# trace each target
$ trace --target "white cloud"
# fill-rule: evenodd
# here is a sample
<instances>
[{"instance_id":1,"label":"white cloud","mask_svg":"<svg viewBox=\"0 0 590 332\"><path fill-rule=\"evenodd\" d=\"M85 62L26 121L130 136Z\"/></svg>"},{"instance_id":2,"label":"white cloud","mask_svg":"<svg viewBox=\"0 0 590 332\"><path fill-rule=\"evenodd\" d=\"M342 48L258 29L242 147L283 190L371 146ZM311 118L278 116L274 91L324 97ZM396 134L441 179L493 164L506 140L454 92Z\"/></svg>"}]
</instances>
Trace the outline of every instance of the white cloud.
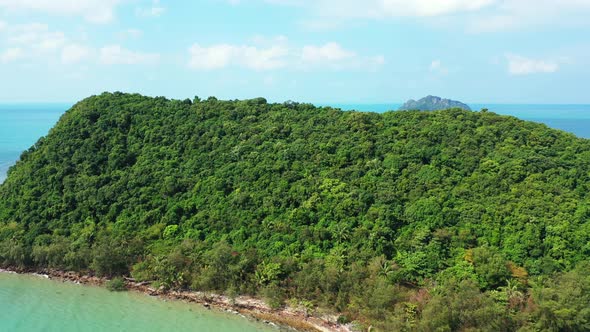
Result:
<instances>
[{"instance_id":1,"label":"white cloud","mask_svg":"<svg viewBox=\"0 0 590 332\"><path fill-rule=\"evenodd\" d=\"M224 68L230 64L232 60L234 50L234 46L226 44L222 44L209 47L203 47L198 44L195 44L190 47L189 51L190 55L189 66L194 69L198 69L207 70Z\"/></svg>"},{"instance_id":2,"label":"white cloud","mask_svg":"<svg viewBox=\"0 0 590 332\"><path fill-rule=\"evenodd\" d=\"M278 45L279 46L273 46L269 48L260 49L252 46L241 47L238 52L242 58L243 64L249 68L260 70L266 70L280 68L286 65L284 58L288 55L289 51L286 47Z\"/></svg>"},{"instance_id":3,"label":"white cloud","mask_svg":"<svg viewBox=\"0 0 590 332\"><path fill-rule=\"evenodd\" d=\"M66 40L65 35L61 32L52 32L54 33L49 33L45 35L41 38L36 46L37 47L42 50L55 50L63 46Z\"/></svg>"},{"instance_id":4,"label":"white cloud","mask_svg":"<svg viewBox=\"0 0 590 332\"><path fill-rule=\"evenodd\" d=\"M304 27L314 30L324 30L341 26L351 19L374 19L425 18L424 22L433 22L433 18L440 18L439 23L447 25L465 27L468 31L477 33L522 28L544 26L590 26L590 0L412 0L258 0L274 5L296 6L308 11L309 15L300 22ZM247 1L233 1L238 4ZM452 19L444 19L452 16Z\"/></svg>"},{"instance_id":5,"label":"white cloud","mask_svg":"<svg viewBox=\"0 0 590 332\"><path fill-rule=\"evenodd\" d=\"M503 14L501 15L497 15L485 17L479 17L472 20L469 24L468 30L475 33L490 32L500 31L505 30L510 30L519 26L523 22L516 17L508 15Z\"/></svg>"},{"instance_id":6,"label":"white cloud","mask_svg":"<svg viewBox=\"0 0 590 332\"><path fill-rule=\"evenodd\" d=\"M469 21L470 30L474 32L491 32L511 30L530 27L549 26L553 28L557 26L572 26L589 25L590 21L587 18L590 13L590 0L512 0L510 1L500 1L493 9L490 13L485 13L474 17Z\"/></svg>"},{"instance_id":7,"label":"white cloud","mask_svg":"<svg viewBox=\"0 0 590 332\"><path fill-rule=\"evenodd\" d=\"M66 36L63 32L50 30L49 25L38 23L11 25L5 24L1 33L5 36L4 41L10 48L0 54L0 62L6 63L23 59L29 61L53 63L60 62L65 65L77 64L90 61L108 65L125 64L129 65L140 64L154 64L160 61L160 55L156 53L146 53L131 51L119 45L108 45L98 49L90 47L83 42L72 40ZM124 32L126 36L136 37L142 35L140 30L129 29Z\"/></svg>"},{"instance_id":8,"label":"white cloud","mask_svg":"<svg viewBox=\"0 0 590 332\"><path fill-rule=\"evenodd\" d=\"M142 17L158 17L162 15L165 11L167 9L161 5L159 0L153 0L151 6L149 7L138 7L136 10L136 15Z\"/></svg>"},{"instance_id":9,"label":"white cloud","mask_svg":"<svg viewBox=\"0 0 590 332\"><path fill-rule=\"evenodd\" d=\"M321 67L339 70L348 69L363 69L372 70L382 66L385 62L385 58L381 55L370 57L360 56L355 52L344 48L339 44L334 42L330 42L320 46L308 45L303 47L301 53L301 59L303 66L307 68L312 67Z\"/></svg>"},{"instance_id":10,"label":"white cloud","mask_svg":"<svg viewBox=\"0 0 590 332\"><path fill-rule=\"evenodd\" d=\"M539 73L553 73L559 70L559 65L557 62L549 60L541 60L528 58L518 55L511 54L507 54L506 57L508 61L508 70L510 74L515 75L525 75Z\"/></svg>"},{"instance_id":11,"label":"white cloud","mask_svg":"<svg viewBox=\"0 0 590 332\"><path fill-rule=\"evenodd\" d=\"M265 48L261 48L254 46L239 46L227 44L220 44L207 47L200 46L199 44L194 44L189 50L190 55L189 66L194 69L208 70L224 68L233 65L240 66L256 70L267 70L280 68L286 65L285 57L289 54L289 50L285 46L279 45Z\"/></svg>"},{"instance_id":12,"label":"white cloud","mask_svg":"<svg viewBox=\"0 0 590 332\"><path fill-rule=\"evenodd\" d=\"M355 52L345 49L337 43L329 43L320 46L310 45L299 47L290 46L286 37L268 38L258 36L253 38L253 45L243 45L221 44L206 46L195 44L189 48L190 59L188 64L190 68L198 70L209 70L220 69L233 66L256 70L273 70L287 67L297 69L304 69L312 67L320 67L336 69L363 68L370 69L385 64L384 56L366 57L359 56Z\"/></svg>"},{"instance_id":13,"label":"white cloud","mask_svg":"<svg viewBox=\"0 0 590 332\"><path fill-rule=\"evenodd\" d=\"M127 29L118 33L118 37L122 39L135 39L139 38L143 35L143 31L138 29Z\"/></svg>"},{"instance_id":14,"label":"white cloud","mask_svg":"<svg viewBox=\"0 0 590 332\"><path fill-rule=\"evenodd\" d=\"M321 46L304 46L302 52L302 60L307 63L317 63L337 61L353 58L357 56L354 52L343 49L338 43L331 42Z\"/></svg>"},{"instance_id":15,"label":"white cloud","mask_svg":"<svg viewBox=\"0 0 590 332\"><path fill-rule=\"evenodd\" d=\"M500 0L391 0L264 0L270 4L296 6L308 8L317 15L323 17L362 18L414 17L430 17L454 14L461 12L476 11L494 4ZM236 4L240 2L235 0L231 3Z\"/></svg>"},{"instance_id":16,"label":"white cloud","mask_svg":"<svg viewBox=\"0 0 590 332\"><path fill-rule=\"evenodd\" d=\"M385 64L386 62L385 58L383 55L379 55L377 56L376 56L369 58L371 60L371 64L374 65L380 66Z\"/></svg>"},{"instance_id":17,"label":"white cloud","mask_svg":"<svg viewBox=\"0 0 590 332\"><path fill-rule=\"evenodd\" d=\"M440 74L445 75L449 73L449 69L444 65L440 59L434 59L430 64L429 69L431 73Z\"/></svg>"},{"instance_id":18,"label":"white cloud","mask_svg":"<svg viewBox=\"0 0 590 332\"><path fill-rule=\"evenodd\" d=\"M308 16L298 22L305 29L314 31L335 29L347 25L351 20L360 19L380 20L393 19L415 18L424 19L420 22L436 22L434 18L446 18L453 16L450 24L465 24L467 18L497 7L501 3L508 0L257 0L272 5L291 6L300 8L308 12ZM237 0L225 0L233 5L255 1ZM512 1L522 1L524 0L509 0ZM458 14L469 14L462 16Z\"/></svg>"},{"instance_id":19,"label":"white cloud","mask_svg":"<svg viewBox=\"0 0 590 332\"><path fill-rule=\"evenodd\" d=\"M0 54L0 62L3 63L7 63L12 62L21 58L24 56L24 51L20 48L11 48L7 49L1 53Z\"/></svg>"},{"instance_id":20,"label":"white cloud","mask_svg":"<svg viewBox=\"0 0 590 332\"><path fill-rule=\"evenodd\" d=\"M54 52L64 46L67 40L64 33L60 31L51 31L46 24L34 23L29 24L5 25L3 31L6 34L5 41L13 46L29 50L27 52L28 54Z\"/></svg>"},{"instance_id":21,"label":"white cloud","mask_svg":"<svg viewBox=\"0 0 590 332\"><path fill-rule=\"evenodd\" d=\"M154 64L158 63L160 59L160 55L155 53L145 53L132 51L124 48L119 45L109 45L111 46L106 46L100 49L99 60L100 64L113 65L145 65Z\"/></svg>"},{"instance_id":22,"label":"white cloud","mask_svg":"<svg viewBox=\"0 0 590 332\"><path fill-rule=\"evenodd\" d=\"M41 50L54 50L60 48L65 43L66 39L64 33L60 31L50 31L48 26L46 24L34 23L26 24L16 25L9 28L10 31L7 40L12 43L26 45Z\"/></svg>"},{"instance_id":23,"label":"white cloud","mask_svg":"<svg viewBox=\"0 0 590 332\"><path fill-rule=\"evenodd\" d=\"M105 23L109 22L113 19L115 8L120 4L121 0L0 0L0 7L8 11L14 11L25 12L34 11L65 16L79 16L90 22L97 23Z\"/></svg>"},{"instance_id":24,"label":"white cloud","mask_svg":"<svg viewBox=\"0 0 590 332\"><path fill-rule=\"evenodd\" d=\"M66 46L62 49L61 58L62 63L67 64L77 63L89 57L92 51L87 47L83 45L76 44L72 44Z\"/></svg>"},{"instance_id":25,"label":"white cloud","mask_svg":"<svg viewBox=\"0 0 590 332\"><path fill-rule=\"evenodd\" d=\"M458 12L477 11L492 4L497 0L415 0L411 1L403 0L380 0L378 1L373 1L373 7L366 11L365 14L368 17L429 17L453 14Z\"/></svg>"},{"instance_id":26,"label":"white cloud","mask_svg":"<svg viewBox=\"0 0 590 332\"><path fill-rule=\"evenodd\" d=\"M83 45L69 41L64 32L51 30L48 25L39 23L31 23L27 24L5 25L3 33L6 35L6 43L12 46L9 53L5 53L4 62L17 60L25 58L29 60L41 60L50 62L56 59L61 59L61 62L65 64L77 63L90 56L91 50Z\"/></svg>"},{"instance_id":27,"label":"white cloud","mask_svg":"<svg viewBox=\"0 0 590 332\"><path fill-rule=\"evenodd\" d=\"M432 71L436 71L440 69L442 65L441 61L439 60L434 60L431 62L430 69Z\"/></svg>"}]
</instances>

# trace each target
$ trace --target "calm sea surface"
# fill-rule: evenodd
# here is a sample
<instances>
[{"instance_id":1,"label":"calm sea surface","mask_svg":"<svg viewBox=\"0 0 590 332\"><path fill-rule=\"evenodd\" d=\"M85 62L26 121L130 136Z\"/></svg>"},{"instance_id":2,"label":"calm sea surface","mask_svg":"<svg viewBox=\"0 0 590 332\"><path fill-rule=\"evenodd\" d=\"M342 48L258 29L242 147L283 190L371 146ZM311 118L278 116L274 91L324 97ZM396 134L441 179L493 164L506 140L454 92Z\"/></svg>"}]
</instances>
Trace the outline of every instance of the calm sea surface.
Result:
<instances>
[{"instance_id":1,"label":"calm sea surface","mask_svg":"<svg viewBox=\"0 0 590 332\"><path fill-rule=\"evenodd\" d=\"M0 183L4 180L9 167L17 161L22 151L30 147L41 137L46 135L51 127L57 122L59 118L71 105L67 104L22 104L16 105L4 104L0 104Z\"/></svg>"},{"instance_id":2,"label":"calm sea surface","mask_svg":"<svg viewBox=\"0 0 590 332\"><path fill-rule=\"evenodd\" d=\"M54 332L139 332L162 331L233 332L280 331L262 324L253 322L241 317L205 309L198 305L174 301L167 302L160 299L133 292L112 293L103 288L78 285L45 279L35 276L19 275L0 273L0 331L23 332L39 331Z\"/></svg>"},{"instance_id":3,"label":"calm sea surface","mask_svg":"<svg viewBox=\"0 0 590 332\"><path fill-rule=\"evenodd\" d=\"M30 147L41 137L47 134L50 128L58 121L60 116L72 105L68 104L0 104L0 183L5 179L8 168L16 162L22 152ZM564 105L492 104L471 104L472 109L477 110L487 108L491 111L499 114L516 116L522 119L544 123L551 127L573 133L579 137L590 138L590 105ZM383 112L397 109L401 104L321 104L341 108L345 110L355 110L375 112Z\"/></svg>"}]
</instances>

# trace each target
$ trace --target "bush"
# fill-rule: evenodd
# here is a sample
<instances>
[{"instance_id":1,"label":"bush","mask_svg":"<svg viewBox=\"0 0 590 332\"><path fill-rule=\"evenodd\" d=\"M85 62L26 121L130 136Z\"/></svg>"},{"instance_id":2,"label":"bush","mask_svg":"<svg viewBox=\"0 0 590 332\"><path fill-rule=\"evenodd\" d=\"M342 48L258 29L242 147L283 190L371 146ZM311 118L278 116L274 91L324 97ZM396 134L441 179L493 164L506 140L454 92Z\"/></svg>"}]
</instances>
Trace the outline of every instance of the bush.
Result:
<instances>
[{"instance_id":1,"label":"bush","mask_svg":"<svg viewBox=\"0 0 590 332\"><path fill-rule=\"evenodd\" d=\"M261 292L262 296L271 309L277 309L281 308L284 304L285 298L286 300L285 292L282 288L277 285L273 283L263 288Z\"/></svg>"},{"instance_id":2,"label":"bush","mask_svg":"<svg viewBox=\"0 0 590 332\"><path fill-rule=\"evenodd\" d=\"M344 315L340 315L337 320L338 323L341 324L347 324L351 322L351 321L348 316Z\"/></svg>"},{"instance_id":3,"label":"bush","mask_svg":"<svg viewBox=\"0 0 590 332\"><path fill-rule=\"evenodd\" d=\"M106 288L110 291L118 292L127 290L127 287L125 281L120 277L116 277L106 282Z\"/></svg>"}]
</instances>

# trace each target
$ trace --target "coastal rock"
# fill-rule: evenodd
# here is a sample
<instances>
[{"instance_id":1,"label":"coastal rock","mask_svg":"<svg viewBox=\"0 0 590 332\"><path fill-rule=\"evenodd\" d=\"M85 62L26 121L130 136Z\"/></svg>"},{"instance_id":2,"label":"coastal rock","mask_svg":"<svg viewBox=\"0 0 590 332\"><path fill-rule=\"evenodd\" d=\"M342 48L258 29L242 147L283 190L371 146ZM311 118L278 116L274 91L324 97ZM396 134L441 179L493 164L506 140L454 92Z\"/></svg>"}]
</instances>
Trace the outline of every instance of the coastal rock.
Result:
<instances>
[{"instance_id":1,"label":"coastal rock","mask_svg":"<svg viewBox=\"0 0 590 332\"><path fill-rule=\"evenodd\" d=\"M471 111L471 108L467 105L461 102L453 100L448 99L444 99L440 97L434 96L428 96L416 101L411 99L400 107L399 110L415 110L430 111L446 109L453 108L459 108Z\"/></svg>"}]
</instances>

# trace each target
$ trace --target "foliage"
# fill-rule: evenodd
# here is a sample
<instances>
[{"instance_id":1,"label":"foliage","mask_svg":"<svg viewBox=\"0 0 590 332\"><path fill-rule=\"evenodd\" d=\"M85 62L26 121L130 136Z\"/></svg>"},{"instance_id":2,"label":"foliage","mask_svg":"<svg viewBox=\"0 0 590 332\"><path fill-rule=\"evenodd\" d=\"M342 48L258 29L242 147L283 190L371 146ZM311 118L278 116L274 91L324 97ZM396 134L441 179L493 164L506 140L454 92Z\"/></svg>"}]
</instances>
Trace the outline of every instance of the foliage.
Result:
<instances>
[{"instance_id":1,"label":"foliage","mask_svg":"<svg viewBox=\"0 0 590 332\"><path fill-rule=\"evenodd\" d=\"M112 277L131 274L139 281L154 281L168 288L261 295L278 307L288 298L298 298L313 307L329 307L350 321L384 330L554 329L552 330L587 330L586 274L579 272L590 254L590 141L541 125L487 112L471 112L458 109L431 112L403 111L380 114L351 112L291 102L271 105L263 99L223 101L214 98L183 101L144 97L136 94L107 93L78 102L49 133L23 154L0 188L0 266L72 270Z\"/></svg>"},{"instance_id":2,"label":"foliage","mask_svg":"<svg viewBox=\"0 0 590 332\"><path fill-rule=\"evenodd\" d=\"M127 290L125 282L122 277L116 277L106 282L106 288L111 291L123 291Z\"/></svg>"},{"instance_id":3,"label":"foliage","mask_svg":"<svg viewBox=\"0 0 590 332\"><path fill-rule=\"evenodd\" d=\"M534 295L535 302L538 307L535 313L535 317L537 322L536 327L542 330L553 331L585 331L590 330L590 264L584 263L572 271L558 275L556 278L547 280L539 288L535 290Z\"/></svg>"}]
</instances>

